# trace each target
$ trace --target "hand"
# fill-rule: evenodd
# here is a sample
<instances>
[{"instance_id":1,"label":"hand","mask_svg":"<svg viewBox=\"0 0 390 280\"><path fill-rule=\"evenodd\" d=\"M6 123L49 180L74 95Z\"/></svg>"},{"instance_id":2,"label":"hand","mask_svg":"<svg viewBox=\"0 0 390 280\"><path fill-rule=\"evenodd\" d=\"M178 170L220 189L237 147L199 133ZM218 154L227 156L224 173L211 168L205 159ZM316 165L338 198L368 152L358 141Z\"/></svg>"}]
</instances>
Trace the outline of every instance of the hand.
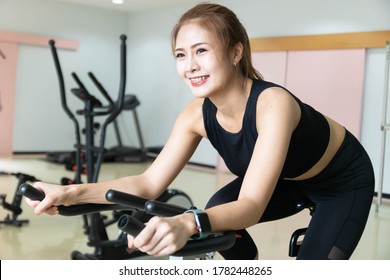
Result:
<instances>
[{"instance_id":1,"label":"hand","mask_svg":"<svg viewBox=\"0 0 390 280\"><path fill-rule=\"evenodd\" d=\"M58 209L57 205L66 205L65 198L65 193L66 187L58 185L48 184L41 182L37 182L32 186L45 193L45 199L41 201L36 201L26 198L26 203L35 209L34 212L37 215L41 215L39 214L45 213L49 215L53 215L58 214Z\"/></svg>"},{"instance_id":2,"label":"hand","mask_svg":"<svg viewBox=\"0 0 390 280\"><path fill-rule=\"evenodd\" d=\"M193 215L185 214L167 218L155 217L151 218L139 235L135 238L129 235L128 236L128 247L131 249L135 247L141 251L154 256L165 256L173 253L184 247L190 237L193 233L191 228L195 228L193 219Z\"/></svg>"}]
</instances>

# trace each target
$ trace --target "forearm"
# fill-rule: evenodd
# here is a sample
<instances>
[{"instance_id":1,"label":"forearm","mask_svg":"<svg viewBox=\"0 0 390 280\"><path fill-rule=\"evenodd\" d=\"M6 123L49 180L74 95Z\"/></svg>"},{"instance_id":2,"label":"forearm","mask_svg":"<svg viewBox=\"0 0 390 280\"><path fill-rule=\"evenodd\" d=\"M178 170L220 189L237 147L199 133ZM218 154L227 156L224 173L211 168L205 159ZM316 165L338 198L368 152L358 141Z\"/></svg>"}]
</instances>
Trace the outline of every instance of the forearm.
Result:
<instances>
[{"instance_id":1,"label":"forearm","mask_svg":"<svg viewBox=\"0 0 390 280\"><path fill-rule=\"evenodd\" d=\"M213 232L221 232L231 230L237 230L250 227L251 226L258 223L259 220L264 211L265 208L266 207L247 199L240 199L232 202L216 206L206 210L205 212L208 214L212 229Z\"/></svg>"},{"instance_id":2,"label":"forearm","mask_svg":"<svg viewBox=\"0 0 390 280\"><path fill-rule=\"evenodd\" d=\"M69 199L69 204L80 203L110 203L106 200L105 196L108 190L112 189L151 199L159 195L159 191L155 189L145 177L146 176L139 175L133 176L125 177L104 182L80 184L69 185L66 190L66 195Z\"/></svg>"}]
</instances>

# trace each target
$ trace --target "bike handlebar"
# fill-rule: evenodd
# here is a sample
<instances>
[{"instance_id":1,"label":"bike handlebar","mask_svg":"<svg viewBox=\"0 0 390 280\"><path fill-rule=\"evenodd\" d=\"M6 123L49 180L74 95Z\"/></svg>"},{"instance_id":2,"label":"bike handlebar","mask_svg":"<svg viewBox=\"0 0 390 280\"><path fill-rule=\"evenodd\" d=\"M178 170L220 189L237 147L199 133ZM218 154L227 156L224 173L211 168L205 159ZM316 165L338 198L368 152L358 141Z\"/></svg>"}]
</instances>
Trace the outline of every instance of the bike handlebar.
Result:
<instances>
[{"instance_id":1,"label":"bike handlebar","mask_svg":"<svg viewBox=\"0 0 390 280\"><path fill-rule=\"evenodd\" d=\"M81 204L76 204L69 206L62 206L64 205L57 206L60 215L65 216L76 216L95 213L104 211L121 210L129 210L128 206L117 204L102 204L86 203ZM45 194L36 188L27 183L24 183L19 186L19 192L24 196L32 200L36 200L41 201L45 198Z\"/></svg>"},{"instance_id":2,"label":"bike handlebar","mask_svg":"<svg viewBox=\"0 0 390 280\"><path fill-rule=\"evenodd\" d=\"M161 216L172 216L181 214L188 209L179 206L154 200L150 200L115 190L109 190L106 194L106 199L111 202L115 202L119 204L95 204L91 203L79 204L68 206L58 206L59 214L65 216L73 216L87 214L109 210L129 210L130 208L134 210L142 210L151 214L157 214ZM220 251L228 249L234 245L236 238L234 231L229 231L222 233L218 233L211 235L206 239L196 240L189 240L183 248L172 254L174 256L191 256L203 254L207 252ZM118 220L118 228L124 232L136 237L145 226L143 223L132 216L123 213ZM22 183L19 188L19 192L23 195L33 200L44 200L45 194L36 188L27 183Z\"/></svg>"}]
</instances>

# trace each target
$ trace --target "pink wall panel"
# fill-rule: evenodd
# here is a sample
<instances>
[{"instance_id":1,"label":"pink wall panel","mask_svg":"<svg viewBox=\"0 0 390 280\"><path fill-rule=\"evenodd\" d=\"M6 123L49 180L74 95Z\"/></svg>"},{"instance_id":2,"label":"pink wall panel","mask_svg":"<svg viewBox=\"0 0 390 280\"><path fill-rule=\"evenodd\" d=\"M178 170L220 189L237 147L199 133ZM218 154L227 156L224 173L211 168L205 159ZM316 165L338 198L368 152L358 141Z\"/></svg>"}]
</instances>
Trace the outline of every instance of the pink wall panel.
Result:
<instances>
[{"instance_id":1,"label":"pink wall panel","mask_svg":"<svg viewBox=\"0 0 390 280\"><path fill-rule=\"evenodd\" d=\"M11 156L12 154L13 124L14 116L14 98L16 75L16 61L18 49L18 45L15 43L8 43L0 42L0 48L5 57L6 58L0 57L0 102L1 106L0 113L0 156Z\"/></svg>"},{"instance_id":2,"label":"pink wall panel","mask_svg":"<svg viewBox=\"0 0 390 280\"><path fill-rule=\"evenodd\" d=\"M269 81L285 86L286 82L286 74L287 52L283 51L284 52L256 52L252 53L253 66L262 74L265 80Z\"/></svg>"},{"instance_id":3,"label":"pink wall panel","mask_svg":"<svg viewBox=\"0 0 390 280\"><path fill-rule=\"evenodd\" d=\"M346 127L358 138L360 138L361 118L362 112L365 60L365 49L356 49L352 50L332 50L310 51L293 51L288 53L287 82L285 86L303 101L306 102L323 113L334 119Z\"/></svg>"},{"instance_id":4,"label":"pink wall panel","mask_svg":"<svg viewBox=\"0 0 390 280\"><path fill-rule=\"evenodd\" d=\"M2 107L0 111L0 156L11 156L13 151L12 149L13 137L14 104L15 95L16 69L19 44L25 44L49 47L48 41L53 38L56 42L56 47L71 50L77 50L79 46L79 42L76 40L72 40L46 36L12 32L0 31L0 48L1 52L0 59L0 103Z\"/></svg>"},{"instance_id":5,"label":"pink wall panel","mask_svg":"<svg viewBox=\"0 0 390 280\"><path fill-rule=\"evenodd\" d=\"M51 39L55 40L57 49L63 49L76 50L79 48L79 44L78 40L73 40L55 37L42 35L36 35L25 33L9 32L0 30L0 40L4 42L15 43L19 43L48 47L48 43Z\"/></svg>"}]
</instances>

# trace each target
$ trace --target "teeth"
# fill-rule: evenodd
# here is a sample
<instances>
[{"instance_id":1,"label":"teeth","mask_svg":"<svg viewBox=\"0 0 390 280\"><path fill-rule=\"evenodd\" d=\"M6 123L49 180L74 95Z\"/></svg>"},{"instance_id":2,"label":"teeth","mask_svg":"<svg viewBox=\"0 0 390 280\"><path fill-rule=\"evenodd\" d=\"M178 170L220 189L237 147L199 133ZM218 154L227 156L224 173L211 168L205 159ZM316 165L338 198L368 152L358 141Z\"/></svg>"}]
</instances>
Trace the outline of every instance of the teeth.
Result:
<instances>
[{"instance_id":1,"label":"teeth","mask_svg":"<svg viewBox=\"0 0 390 280\"><path fill-rule=\"evenodd\" d=\"M196 83L202 81L206 79L208 77L203 77L205 76L201 77L193 78L189 79L192 80L190 81Z\"/></svg>"}]
</instances>

